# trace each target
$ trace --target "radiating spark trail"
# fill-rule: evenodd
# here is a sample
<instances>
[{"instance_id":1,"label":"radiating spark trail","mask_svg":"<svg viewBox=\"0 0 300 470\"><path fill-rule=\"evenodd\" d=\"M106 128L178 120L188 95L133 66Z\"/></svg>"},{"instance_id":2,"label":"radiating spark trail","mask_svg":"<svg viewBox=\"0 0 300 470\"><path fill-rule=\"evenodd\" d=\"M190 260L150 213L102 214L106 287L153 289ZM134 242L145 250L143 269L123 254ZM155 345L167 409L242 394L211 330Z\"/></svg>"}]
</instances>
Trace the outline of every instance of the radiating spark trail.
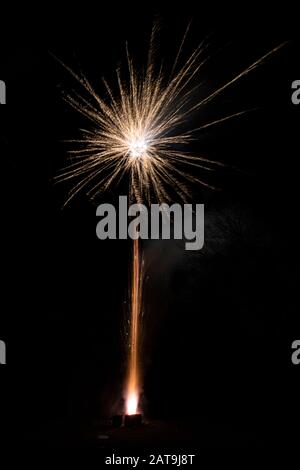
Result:
<instances>
[{"instance_id":1,"label":"radiating spark trail","mask_svg":"<svg viewBox=\"0 0 300 470\"><path fill-rule=\"evenodd\" d=\"M195 105L192 109L195 110L208 103L240 79L248 74L255 69L260 65L270 56L278 51L286 45L288 41L282 43L261 57L253 63L246 69L237 75L232 79L209 95L204 99Z\"/></svg>"}]
</instances>

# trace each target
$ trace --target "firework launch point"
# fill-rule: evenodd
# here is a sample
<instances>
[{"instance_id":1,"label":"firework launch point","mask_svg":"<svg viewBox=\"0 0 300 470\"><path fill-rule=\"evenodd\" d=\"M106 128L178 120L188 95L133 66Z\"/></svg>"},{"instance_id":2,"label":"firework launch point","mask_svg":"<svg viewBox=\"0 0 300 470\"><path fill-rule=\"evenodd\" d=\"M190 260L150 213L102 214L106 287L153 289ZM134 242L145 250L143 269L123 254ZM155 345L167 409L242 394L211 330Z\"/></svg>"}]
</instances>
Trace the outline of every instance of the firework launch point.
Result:
<instances>
[{"instance_id":1,"label":"firework launch point","mask_svg":"<svg viewBox=\"0 0 300 470\"><path fill-rule=\"evenodd\" d=\"M134 414L132 415L125 415L124 422L125 427L134 427L139 426L143 424L142 418L142 414Z\"/></svg>"}]
</instances>

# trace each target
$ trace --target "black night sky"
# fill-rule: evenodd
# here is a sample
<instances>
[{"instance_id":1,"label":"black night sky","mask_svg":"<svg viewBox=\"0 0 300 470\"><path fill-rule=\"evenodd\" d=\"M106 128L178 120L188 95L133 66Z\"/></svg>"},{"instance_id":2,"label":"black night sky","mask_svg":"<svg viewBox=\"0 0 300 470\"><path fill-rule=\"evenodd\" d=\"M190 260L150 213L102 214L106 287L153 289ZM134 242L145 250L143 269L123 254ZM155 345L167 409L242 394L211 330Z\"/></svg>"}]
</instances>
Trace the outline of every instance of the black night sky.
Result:
<instances>
[{"instance_id":1,"label":"black night sky","mask_svg":"<svg viewBox=\"0 0 300 470\"><path fill-rule=\"evenodd\" d=\"M198 452L202 447L237 448L275 447L285 441L299 446L299 367L291 363L291 343L299 338L298 259L299 117L300 107L291 103L291 83L299 77L299 41L293 31L284 31L275 24L226 28L205 20L198 10L186 8L184 12L151 9L147 12L130 8L117 15L104 10L94 25L67 26L62 35L53 32L46 38L26 30L18 40L1 47L0 77L7 85L7 105L0 108L0 142L3 189L2 299L0 337L7 344L7 365L0 370L1 412L6 426L3 430L17 447L96 447L97 423L119 411L125 362L124 331L131 240L97 240L95 207L101 202L114 202L123 188L113 189L92 203L83 193L63 210L68 184L53 185L53 178L66 162L67 147L63 140L78 136L78 129L89 124L62 100L62 91L80 86L52 56L53 53L72 68L80 67L98 91L102 92L100 80L103 75L111 82L116 66L124 61L125 41L139 64L145 60L152 23L157 17L161 26L157 41L157 58L166 58L166 67L171 65L189 20L193 19L183 57L210 33L212 58L203 69L204 90L208 92L235 75L281 42L290 41L285 47L219 97L194 118L203 122L245 109L258 108L249 114L203 131L193 146L193 151L225 163L227 167L208 177L221 191L193 187L193 202L205 203L205 247L199 252L187 252L176 241L143 243L149 268L145 290L144 407L148 419L161 424L161 430L141 445L153 452L170 448ZM173 443L170 435L175 429L181 429ZM164 433L170 434L167 445ZM135 449L135 441L127 444Z\"/></svg>"}]
</instances>

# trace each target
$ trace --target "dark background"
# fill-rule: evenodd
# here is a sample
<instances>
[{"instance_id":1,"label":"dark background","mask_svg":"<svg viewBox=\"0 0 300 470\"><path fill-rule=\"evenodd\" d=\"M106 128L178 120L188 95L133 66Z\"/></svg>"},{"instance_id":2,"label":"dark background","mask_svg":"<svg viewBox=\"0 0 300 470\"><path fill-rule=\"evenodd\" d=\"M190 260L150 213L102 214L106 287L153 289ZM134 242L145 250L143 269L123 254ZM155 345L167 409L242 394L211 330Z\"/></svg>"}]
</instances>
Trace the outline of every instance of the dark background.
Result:
<instances>
[{"instance_id":1,"label":"dark background","mask_svg":"<svg viewBox=\"0 0 300 470\"><path fill-rule=\"evenodd\" d=\"M160 18L161 30L158 40L158 55L171 64L189 19L194 18L186 47L186 55L209 33L213 33L211 51L227 46L211 60L203 72L205 91L212 90L281 42L290 40L289 44L260 67L229 89L196 118L202 122L244 109L258 107L256 112L201 132L193 149L228 166L211 178L223 191L193 188L193 201L206 204L206 243L202 252L186 252L175 242L145 244L146 257L150 266L145 293L145 408L150 419L188 423L192 430L191 444L196 451L204 444L198 436L209 429L208 447L238 447L275 446L286 442L291 446L299 440L299 369L291 363L291 342L299 337L298 274L298 140L300 107L291 104L291 82L299 78L299 41L293 29L286 31L271 22L223 28L196 9L147 11L130 8L117 13L103 10L91 24L67 22L60 32L49 20L50 41L40 34L41 22L35 35L28 25L15 42L6 41L1 49L0 76L7 84L7 105L0 108L1 138L2 176L4 223L3 227L1 337L7 344L7 366L0 369L2 427L19 445L44 444L51 447L69 445L71 429L78 439L96 421L118 410L124 372L127 281L130 241L101 241L96 238L96 205L82 194L62 210L68 186L53 184L53 178L66 161L66 145L63 140L77 135L78 128L89 125L62 101L62 90L79 86L53 57L53 53L73 68L80 66L100 93L99 78L104 76L111 80L115 66L124 59L124 43L128 40L133 54L140 62L146 55L151 26L155 17ZM113 190L96 203L113 201L119 193ZM57 429L65 429L62 440L57 444Z\"/></svg>"}]
</instances>

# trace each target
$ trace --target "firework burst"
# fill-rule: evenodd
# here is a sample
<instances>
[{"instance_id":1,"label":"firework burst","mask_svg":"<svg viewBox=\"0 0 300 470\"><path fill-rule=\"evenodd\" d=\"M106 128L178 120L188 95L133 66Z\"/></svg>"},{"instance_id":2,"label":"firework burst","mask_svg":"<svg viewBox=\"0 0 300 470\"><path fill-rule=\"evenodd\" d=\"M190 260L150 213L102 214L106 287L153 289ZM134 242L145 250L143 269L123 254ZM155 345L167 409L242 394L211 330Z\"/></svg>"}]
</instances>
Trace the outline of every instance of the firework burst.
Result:
<instances>
[{"instance_id":1,"label":"firework burst","mask_svg":"<svg viewBox=\"0 0 300 470\"><path fill-rule=\"evenodd\" d=\"M185 36L180 47L171 71L168 76L161 67L157 68L154 59L153 47L155 32L154 28L151 39L147 63L144 71L136 69L127 49L127 76L125 80L119 68L116 72L116 80L117 86L113 89L103 78L103 82L106 92L106 98L100 98L84 75L78 75L64 65L79 82L88 94L88 98L79 93L65 94L66 101L92 122L89 130L82 130L81 138L71 142L78 147L71 150L71 162L57 177L57 181L63 181L77 179L68 196L67 203L82 189L92 198L119 182L126 174L129 182L129 193L134 201L150 201L152 196L157 201L169 201L169 188L176 191L179 197L185 201L189 195L191 182L211 187L204 179L193 176L193 170L197 167L204 171L212 171L222 164L199 156L190 154L187 145L195 138L195 134L202 129L241 115L247 111L239 112L205 124L200 127L186 130L190 117L227 88L259 65L271 54L283 46L282 44L266 54L225 84L204 98L195 102L195 97L200 88L199 81L201 69L209 59L207 42L201 43L188 58L183 66L178 67Z\"/></svg>"}]
</instances>

